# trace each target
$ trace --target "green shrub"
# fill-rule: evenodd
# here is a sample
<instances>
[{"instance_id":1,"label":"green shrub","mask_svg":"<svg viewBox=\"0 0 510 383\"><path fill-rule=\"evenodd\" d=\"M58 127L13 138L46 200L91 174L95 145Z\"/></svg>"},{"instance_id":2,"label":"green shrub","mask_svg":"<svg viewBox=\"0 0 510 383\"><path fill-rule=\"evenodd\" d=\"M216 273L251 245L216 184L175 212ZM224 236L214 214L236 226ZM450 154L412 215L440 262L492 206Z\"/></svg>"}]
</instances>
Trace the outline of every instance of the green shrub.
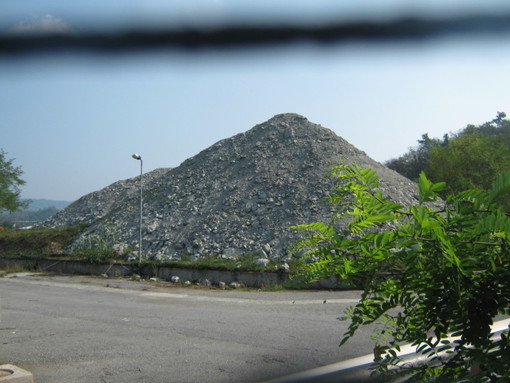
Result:
<instances>
[{"instance_id":1,"label":"green shrub","mask_svg":"<svg viewBox=\"0 0 510 383\"><path fill-rule=\"evenodd\" d=\"M78 243L72 246L72 254L81 258L91 263L99 263L106 262L114 258L116 254L112 247L116 243L117 237L117 227L105 227L100 228L97 232L90 234Z\"/></svg>"}]
</instances>

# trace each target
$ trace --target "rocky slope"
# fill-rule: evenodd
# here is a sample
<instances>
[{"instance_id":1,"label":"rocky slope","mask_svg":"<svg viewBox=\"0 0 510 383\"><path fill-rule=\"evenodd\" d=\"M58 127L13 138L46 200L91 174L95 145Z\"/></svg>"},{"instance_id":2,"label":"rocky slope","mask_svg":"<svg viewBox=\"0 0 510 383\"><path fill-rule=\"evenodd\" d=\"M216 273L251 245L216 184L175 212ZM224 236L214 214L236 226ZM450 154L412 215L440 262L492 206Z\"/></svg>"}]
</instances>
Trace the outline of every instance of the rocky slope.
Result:
<instances>
[{"instance_id":1,"label":"rocky slope","mask_svg":"<svg viewBox=\"0 0 510 383\"><path fill-rule=\"evenodd\" d=\"M325 173L342 158L347 163L356 162L377 171L381 179L381 187L387 195L406 205L415 201L416 187L412 182L373 160L330 130L310 122L298 114L282 114L233 137L220 141L173 169L158 169L144 175L144 198L143 247L144 255L159 259L178 259L183 255L205 256L213 254L231 257L247 253L256 253L260 257L285 257L290 245L297 240L296 233L289 226L328 219L331 209L321 200L331 188L331 182L324 178ZM107 228L115 228L117 242L137 247L139 224L139 177L117 182L99 191L88 194L57 214L44 225L51 227L84 223L89 225L80 240L91 234L103 231Z\"/></svg>"}]
</instances>

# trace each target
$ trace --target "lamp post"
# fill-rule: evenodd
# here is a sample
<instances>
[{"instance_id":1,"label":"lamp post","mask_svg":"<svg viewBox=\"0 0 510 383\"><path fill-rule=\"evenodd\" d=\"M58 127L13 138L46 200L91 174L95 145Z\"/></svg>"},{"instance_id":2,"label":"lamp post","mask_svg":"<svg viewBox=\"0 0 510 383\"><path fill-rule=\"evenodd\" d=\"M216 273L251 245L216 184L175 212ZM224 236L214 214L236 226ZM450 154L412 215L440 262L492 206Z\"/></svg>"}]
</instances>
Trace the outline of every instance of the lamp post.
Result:
<instances>
[{"instance_id":1,"label":"lamp post","mask_svg":"<svg viewBox=\"0 0 510 383\"><path fill-rule=\"evenodd\" d=\"M140 161L140 210L139 231L139 239L138 262L140 267L141 262L142 246L142 230L143 208L143 189L142 185L143 177L143 162L142 157L138 154L134 154L133 153L132 158Z\"/></svg>"}]
</instances>

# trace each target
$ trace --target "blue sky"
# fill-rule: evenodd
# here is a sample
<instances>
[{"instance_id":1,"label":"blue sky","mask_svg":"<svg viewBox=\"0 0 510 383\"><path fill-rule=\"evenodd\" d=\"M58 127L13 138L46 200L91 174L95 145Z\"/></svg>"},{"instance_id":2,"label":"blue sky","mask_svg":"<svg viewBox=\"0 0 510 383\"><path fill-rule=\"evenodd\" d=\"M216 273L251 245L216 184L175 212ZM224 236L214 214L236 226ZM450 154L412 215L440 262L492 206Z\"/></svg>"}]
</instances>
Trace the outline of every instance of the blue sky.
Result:
<instances>
[{"instance_id":1,"label":"blue sky","mask_svg":"<svg viewBox=\"0 0 510 383\"><path fill-rule=\"evenodd\" d=\"M415 44L346 44L338 46L320 47L302 44L285 47L229 52L149 52L111 56L80 54L38 55L0 59L0 146L24 171L23 197L74 200L83 195L139 173L139 163L131 158L132 153L140 153L144 160L144 172L160 167L173 167L218 141L249 129L279 113L295 112L334 131L373 158L381 162L404 153L424 132L434 137L493 119L498 111L510 112L510 36L468 39L461 36ZM0 18L0 33L24 32L35 25L77 32L95 28L115 28L130 23L138 26L150 20L152 25L166 23L192 25L262 17L266 20L313 22L335 17L387 17L395 12L454 14L460 8L464 12L483 9L493 10L498 2L432 2L418 8L410 1L367 2L307 1L147 1L92 1L84 2L3 0Z\"/></svg>"}]
</instances>

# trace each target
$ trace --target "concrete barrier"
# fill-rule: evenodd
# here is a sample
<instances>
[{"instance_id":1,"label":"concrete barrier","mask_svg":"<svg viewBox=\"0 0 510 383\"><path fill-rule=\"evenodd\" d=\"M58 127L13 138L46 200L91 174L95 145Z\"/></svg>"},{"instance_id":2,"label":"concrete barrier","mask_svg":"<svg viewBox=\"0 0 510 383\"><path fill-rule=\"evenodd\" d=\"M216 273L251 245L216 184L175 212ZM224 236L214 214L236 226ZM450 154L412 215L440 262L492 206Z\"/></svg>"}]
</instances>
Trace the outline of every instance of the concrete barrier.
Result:
<instances>
[{"instance_id":1,"label":"concrete barrier","mask_svg":"<svg viewBox=\"0 0 510 383\"><path fill-rule=\"evenodd\" d=\"M140 271L136 269L138 265L116 262L111 263L93 264L77 260L61 260L29 257L21 258L12 258L0 257L0 268L19 266L31 270L40 270L69 275L106 275L111 278L128 277L136 272L145 277L156 277L163 280L170 280L172 276L178 276L181 281L189 280L193 282L202 281L206 279L213 285L217 285L220 281L228 284L236 282L248 287L258 288L277 285L298 287L305 289L352 289L353 287L341 281L338 277L332 277L299 287L299 282L291 279L291 274L287 272L261 272L195 269L174 267L163 265L143 265Z\"/></svg>"}]
</instances>

